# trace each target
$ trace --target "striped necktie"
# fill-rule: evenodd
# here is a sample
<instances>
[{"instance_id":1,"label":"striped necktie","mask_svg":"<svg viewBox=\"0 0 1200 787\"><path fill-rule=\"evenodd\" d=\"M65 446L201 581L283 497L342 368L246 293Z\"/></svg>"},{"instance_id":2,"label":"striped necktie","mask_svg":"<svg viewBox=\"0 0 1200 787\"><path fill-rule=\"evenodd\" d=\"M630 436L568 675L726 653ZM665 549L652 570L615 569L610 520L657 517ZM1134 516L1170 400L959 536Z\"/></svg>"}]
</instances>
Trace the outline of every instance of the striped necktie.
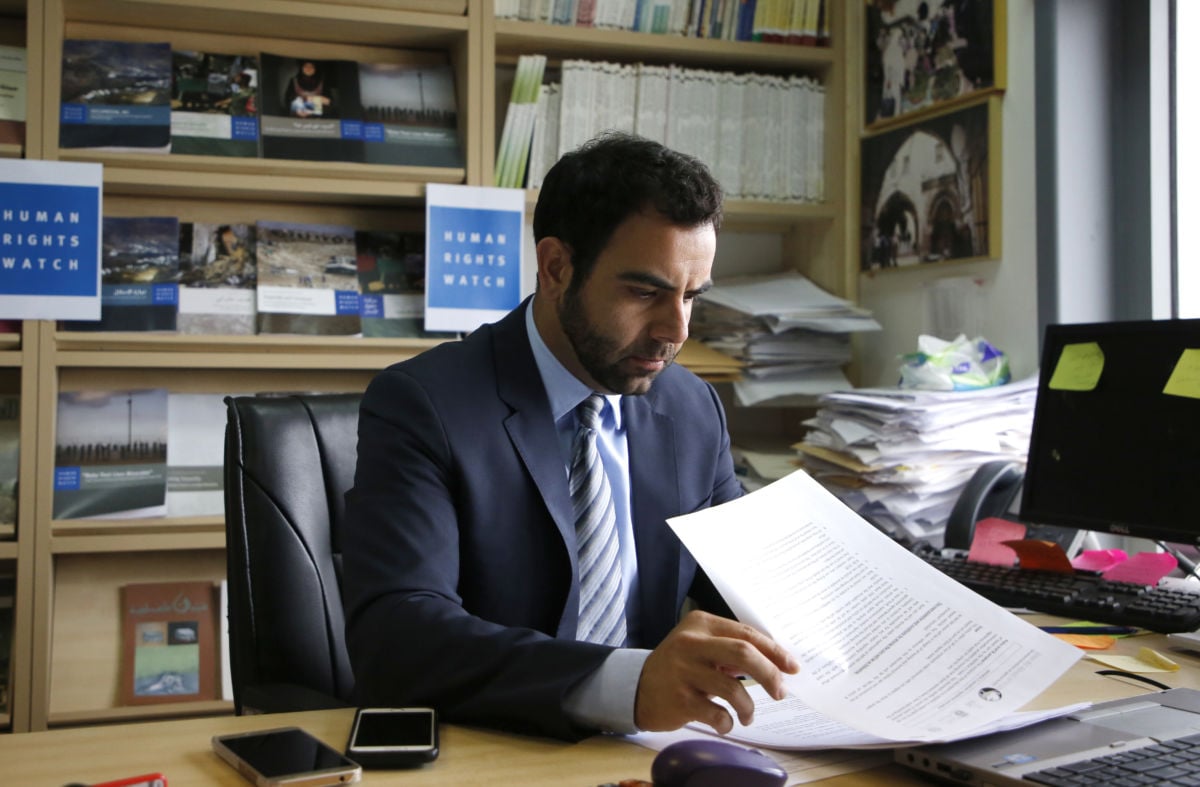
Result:
<instances>
[{"instance_id":1,"label":"striped necktie","mask_svg":"<svg viewBox=\"0 0 1200 787\"><path fill-rule=\"evenodd\" d=\"M592 394L577 407L579 428L574 437L569 482L575 519L580 581L579 617L577 631L578 639L621 647L626 637L626 626L614 503L609 482L596 444L604 398L598 394Z\"/></svg>"}]
</instances>

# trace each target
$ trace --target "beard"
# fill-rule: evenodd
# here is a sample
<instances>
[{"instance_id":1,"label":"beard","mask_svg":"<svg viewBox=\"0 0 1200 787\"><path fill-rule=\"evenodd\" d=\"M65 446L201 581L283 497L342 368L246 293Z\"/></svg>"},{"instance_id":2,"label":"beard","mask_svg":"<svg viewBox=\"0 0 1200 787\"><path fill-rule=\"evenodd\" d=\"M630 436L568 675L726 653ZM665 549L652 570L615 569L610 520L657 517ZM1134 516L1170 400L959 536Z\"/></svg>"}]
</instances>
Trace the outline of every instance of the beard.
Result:
<instances>
[{"instance_id":1,"label":"beard","mask_svg":"<svg viewBox=\"0 0 1200 787\"><path fill-rule=\"evenodd\" d=\"M624 395L638 395L645 394L658 374L672 364L679 348L673 345L650 341L635 343L622 347L613 338L602 333L598 326L589 320L578 292L567 291L558 309L558 316L563 332L581 365L593 380L609 391ZM653 372L623 367L623 362L632 356L665 360L664 367Z\"/></svg>"}]
</instances>

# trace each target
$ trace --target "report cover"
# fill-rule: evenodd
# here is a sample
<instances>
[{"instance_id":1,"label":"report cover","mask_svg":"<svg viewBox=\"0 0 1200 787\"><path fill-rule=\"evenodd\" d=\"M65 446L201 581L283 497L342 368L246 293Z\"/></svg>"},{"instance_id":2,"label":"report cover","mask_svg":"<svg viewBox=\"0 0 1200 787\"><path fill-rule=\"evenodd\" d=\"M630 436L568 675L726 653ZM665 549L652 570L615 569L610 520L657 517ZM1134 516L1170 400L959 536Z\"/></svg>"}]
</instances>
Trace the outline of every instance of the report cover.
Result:
<instances>
[{"instance_id":1,"label":"report cover","mask_svg":"<svg viewBox=\"0 0 1200 787\"><path fill-rule=\"evenodd\" d=\"M239 335L254 334L256 329L256 227L251 224L185 223L180 224L180 263L177 331L183 334L224 334Z\"/></svg>"},{"instance_id":2,"label":"report cover","mask_svg":"<svg viewBox=\"0 0 1200 787\"><path fill-rule=\"evenodd\" d=\"M263 157L299 160L363 162L365 129L359 94L358 65L355 61L289 57L261 52L259 59L261 68L260 109L261 148Z\"/></svg>"},{"instance_id":3,"label":"report cover","mask_svg":"<svg viewBox=\"0 0 1200 787\"><path fill-rule=\"evenodd\" d=\"M17 507L17 487L19 471L20 394L0 394L0 537L11 537L15 534Z\"/></svg>"},{"instance_id":4,"label":"report cover","mask_svg":"<svg viewBox=\"0 0 1200 787\"><path fill-rule=\"evenodd\" d=\"M447 64L402 63L398 64L358 63L361 100L366 124L364 131L364 160L368 163L453 167L463 167L464 161L458 131L458 117L453 69Z\"/></svg>"},{"instance_id":5,"label":"report cover","mask_svg":"<svg viewBox=\"0 0 1200 787\"><path fill-rule=\"evenodd\" d=\"M259 333L270 334L348 335L360 334L360 297L358 285L354 228L347 226L261 221L257 223L258 254L257 320Z\"/></svg>"},{"instance_id":6,"label":"report cover","mask_svg":"<svg viewBox=\"0 0 1200 787\"><path fill-rule=\"evenodd\" d=\"M89 390L60 392L58 397L55 442L54 494L52 515L55 519L104 518L117 519L166 516L167 389L163 388L133 390Z\"/></svg>"},{"instance_id":7,"label":"report cover","mask_svg":"<svg viewBox=\"0 0 1200 787\"><path fill-rule=\"evenodd\" d=\"M258 78L257 56L219 54L188 50L173 50L172 55L171 154L182 154L254 157L259 156L259 136L257 100Z\"/></svg>"},{"instance_id":8,"label":"report cover","mask_svg":"<svg viewBox=\"0 0 1200 787\"><path fill-rule=\"evenodd\" d=\"M132 705L216 699L217 628L216 609L218 602L214 583L205 581L127 584L120 589L123 642L121 701L123 705Z\"/></svg>"},{"instance_id":9,"label":"report cover","mask_svg":"<svg viewBox=\"0 0 1200 787\"><path fill-rule=\"evenodd\" d=\"M10 144L23 145L25 136L27 77L27 55L25 47L0 45L0 144Z\"/></svg>"},{"instance_id":10,"label":"report cover","mask_svg":"<svg viewBox=\"0 0 1200 787\"><path fill-rule=\"evenodd\" d=\"M173 217L105 217L102 224L101 257L101 315L98 321L71 320L64 323L65 330L85 331L175 331L177 323L179 259L179 220Z\"/></svg>"},{"instance_id":11,"label":"report cover","mask_svg":"<svg viewBox=\"0 0 1200 787\"><path fill-rule=\"evenodd\" d=\"M223 393L184 393L170 392L168 396L166 503L168 517L219 516L224 514L223 475L224 453L224 432L227 416Z\"/></svg>"},{"instance_id":12,"label":"report cover","mask_svg":"<svg viewBox=\"0 0 1200 787\"><path fill-rule=\"evenodd\" d=\"M427 331L424 326L425 270L425 237L423 232L358 231L356 237L358 278L362 296L362 332L364 337L400 337L445 338L453 337L455 333Z\"/></svg>"},{"instance_id":13,"label":"report cover","mask_svg":"<svg viewBox=\"0 0 1200 787\"><path fill-rule=\"evenodd\" d=\"M169 152L171 139L171 49L168 43L67 39L63 43L59 145L63 148L102 148L112 150Z\"/></svg>"}]
</instances>

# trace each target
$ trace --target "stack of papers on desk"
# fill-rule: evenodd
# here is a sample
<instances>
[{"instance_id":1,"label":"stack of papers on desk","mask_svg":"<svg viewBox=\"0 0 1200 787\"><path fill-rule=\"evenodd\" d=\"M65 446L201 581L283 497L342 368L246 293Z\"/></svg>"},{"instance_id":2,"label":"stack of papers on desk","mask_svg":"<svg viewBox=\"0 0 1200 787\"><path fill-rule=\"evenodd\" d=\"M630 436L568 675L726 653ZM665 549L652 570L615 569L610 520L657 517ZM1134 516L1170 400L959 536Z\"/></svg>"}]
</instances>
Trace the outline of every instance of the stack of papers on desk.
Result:
<instances>
[{"instance_id":1,"label":"stack of papers on desk","mask_svg":"<svg viewBox=\"0 0 1200 787\"><path fill-rule=\"evenodd\" d=\"M822 395L817 416L804 423L812 429L796 447L808 471L860 515L903 542L926 540L939 547L948 516L963 487L981 464L993 460L1026 461L1037 389L1037 377L974 391L928 391L908 389L862 389Z\"/></svg>"},{"instance_id":2,"label":"stack of papers on desk","mask_svg":"<svg viewBox=\"0 0 1200 787\"><path fill-rule=\"evenodd\" d=\"M851 360L849 332L879 330L880 326L868 313L845 300L829 294L799 273L791 272L771 276L745 277L721 281L712 287L696 305L690 327L691 335L705 344L745 363L741 380L734 385L739 404L751 405L769 401L775 404L805 402L822 393L850 387L841 367Z\"/></svg>"}]
</instances>

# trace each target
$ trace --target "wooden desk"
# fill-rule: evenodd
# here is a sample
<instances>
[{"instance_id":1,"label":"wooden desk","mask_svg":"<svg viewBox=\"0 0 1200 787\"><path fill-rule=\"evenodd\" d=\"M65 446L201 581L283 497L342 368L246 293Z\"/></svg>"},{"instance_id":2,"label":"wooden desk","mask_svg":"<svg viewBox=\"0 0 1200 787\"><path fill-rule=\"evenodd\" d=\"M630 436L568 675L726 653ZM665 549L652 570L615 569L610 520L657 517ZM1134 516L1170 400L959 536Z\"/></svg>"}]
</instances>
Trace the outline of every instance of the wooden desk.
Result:
<instances>
[{"instance_id":1,"label":"wooden desk","mask_svg":"<svg viewBox=\"0 0 1200 787\"><path fill-rule=\"evenodd\" d=\"M344 745L354 713L350 709L264 716L222 717L64 729L0 736L0 780L5 784L56 787L75 781L86 783L157 771L165 774L171 787L223 785L243 787L249 783L211 752L210 738L216 734L291 725L301 726L340 750ZM570 785L588 787L625 778L647 778L655 752L615 739L599 736L574 744L443 724L440 759L414 771L364 771L364 784L484 786L490 787ZM1083 659L1035 702L1034 707L1051 707L1085 699L1100 701L1147 693L1155 690L1137 681L1095 675L1100 665ZM1178 672L1149 675L1173 687L1200 688L1200 657L1169 650L1163 636L1151 635L1120 640L1113 652L1132 655L1146 645L1170 656L1182 666ZM897 787L925 785L930 783L894 764L873 770L837 777L822 784L851 785L888 784Z\"/></svg>"}]
</instances>

